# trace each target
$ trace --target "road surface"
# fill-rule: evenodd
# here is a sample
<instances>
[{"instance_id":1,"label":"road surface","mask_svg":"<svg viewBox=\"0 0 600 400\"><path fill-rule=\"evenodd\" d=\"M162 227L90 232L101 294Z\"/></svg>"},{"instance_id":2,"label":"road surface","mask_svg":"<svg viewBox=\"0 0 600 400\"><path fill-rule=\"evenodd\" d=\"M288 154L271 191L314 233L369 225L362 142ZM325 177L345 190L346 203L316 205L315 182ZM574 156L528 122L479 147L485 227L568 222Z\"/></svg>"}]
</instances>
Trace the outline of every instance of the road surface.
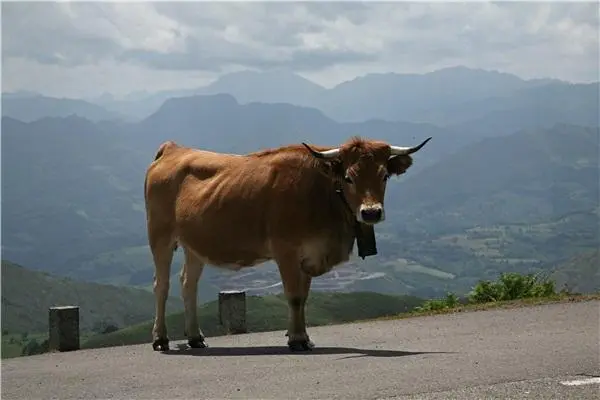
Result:
<instances>
[{"instance_id":1,"label":"road surface","mask_svg":"<svg viewBox=\"0 0 600 400\"><path fill-rule=\"evenodd\" d=\"M515 399L599 399L600 377L599 321L600 301L574 302L513 309L469 312L456 314L311 328L309 332L318 348L307 354L288 354L283 331L206 339L211 348L200 350L177 350L175 341L169 354L154 353L150 344L40 355L2 361L2 399L70 398L171 399L443 399L451 398L470 399L510 398Z\"/></svg>"}]
</instances>

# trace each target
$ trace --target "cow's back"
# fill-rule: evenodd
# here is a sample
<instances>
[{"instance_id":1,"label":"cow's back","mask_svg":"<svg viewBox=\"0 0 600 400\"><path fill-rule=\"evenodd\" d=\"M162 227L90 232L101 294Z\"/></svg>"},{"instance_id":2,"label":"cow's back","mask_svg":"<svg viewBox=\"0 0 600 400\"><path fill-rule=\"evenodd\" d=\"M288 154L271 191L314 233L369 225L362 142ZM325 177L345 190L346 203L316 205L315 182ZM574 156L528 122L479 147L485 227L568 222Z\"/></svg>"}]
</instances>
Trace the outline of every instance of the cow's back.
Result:
<instances>
[{"instance_id":1,"label":"cow's back","mask_svg":"<svg viewBox=\"0 0 600 400\"><path fill-rule=\"evenodd\" d=\"M150 238L151 242L154 236L175 234L177 218L176 211L179 204L195 201L187 194L190 190L185 190L187 186L195 186L204 181L209 180L229 165L232 161L239 161L239 156L222 154L180 146L169 140L160 146L153 161L149 166L146 172L144 190L147 220Z\"/></svg>"}]
</instances>

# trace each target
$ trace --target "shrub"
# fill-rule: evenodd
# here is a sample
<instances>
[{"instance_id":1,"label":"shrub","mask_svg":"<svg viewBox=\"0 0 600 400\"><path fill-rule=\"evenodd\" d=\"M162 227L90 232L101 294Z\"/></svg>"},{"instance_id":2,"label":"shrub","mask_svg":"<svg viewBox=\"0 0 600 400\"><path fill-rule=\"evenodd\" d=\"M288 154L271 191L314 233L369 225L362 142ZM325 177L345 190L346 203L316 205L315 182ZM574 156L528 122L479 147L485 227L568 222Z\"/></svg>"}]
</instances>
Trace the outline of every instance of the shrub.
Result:
<instances>
[{"instance_id":1,"label":"shrub","mask_svg":"<svg viewBox=\"0 0 600 400\"><path fill-rule=\"evenodd\" d=\"M21 355L23 356L40 354L48 352L49 347L48 338L40 343L38 343L36 339L32 339L22 348Z\"/></svg>"},{"instance_id":2,"label":"shrub","mask_svg":"<svg viewBox=\"0 0 600 400\"><path fill-rule=\"evenodd\" d=\"M459 298L453 293L448 292L444 299L435 299L424 302L422 306L415 307L415 311L433 311L445 309L449 309L457 307L460 303Z\"/></svg>"},{"instance_id":3,"label":"shrub","mask_svg":"<svg viewBox=\"0 0 600 400\"><path fill-rule=\"evenodd\" d=\"M510 272L512 273L502 273L497 281L484 280L479 281L468 296L467 301L472 304L478 304L502 301L506 301L530 298L541 298L550 297L557 294L554 281L547 279L542 279L537 275L531 274L525 275ZM423 302L423 305L414 309L416 312L433 311L456 308L461 305L460 298L453 293L447 293L446 297L442 299L434 299Z\"/></svg>"},{"instance_id":4,"label":"shrub","mask_svg":"<svg viewBox=\"0 0 600 400\"><path fill-rule=\"evenodd\" d=\"M554 281L546 279L542 279L538 276L533 274L523 275L516 273L502 273L499 279L495 282L489 281L480 281L469 295L469 302L474 303L482 303L513 300L528 298L537 298L548 297L556 294Z\"/></svg>"}]
</instances>

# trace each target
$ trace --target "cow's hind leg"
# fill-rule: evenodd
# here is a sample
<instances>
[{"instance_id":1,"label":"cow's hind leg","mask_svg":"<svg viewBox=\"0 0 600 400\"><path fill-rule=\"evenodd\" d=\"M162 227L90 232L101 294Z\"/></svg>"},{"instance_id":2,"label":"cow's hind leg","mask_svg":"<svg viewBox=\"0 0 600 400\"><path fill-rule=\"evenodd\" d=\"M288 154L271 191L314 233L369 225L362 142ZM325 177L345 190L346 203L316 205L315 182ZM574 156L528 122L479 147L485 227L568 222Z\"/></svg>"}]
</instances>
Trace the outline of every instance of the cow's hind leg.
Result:
<instances>
[{"instance_id":1,"label":"cow's hind leg","mask_svg":"<svg viewBox=\"0 0 600 400\"><path fill-rule=\"evenodd\" d=\"M278 261L279 270L281 276L285 294L288 301L289 316L288 319L288 346L291 351L303 351L312 350L314 344L310 339L306 330L305 309L311 283L311 277L304 273L296 262Z\"/></svg>"},{"instance_id":2,"label":"cow's hind leg","mask_svg":"<svg viewBox=\"0 0 600 400\"><path fill-rule=\"evenodd\" d=\"M205 265L187 249L184 246L185 261L180 274L181 291L184 304L185 334L188 339L188 345L192 348L202 348L207 347L205 343L205 338L198 324L197 315L197 290L198 282L202 274Z\"/></svg>"},{"instance_id":3,"label":"cow's hind leg","mask_svg":"<svg viewBox=\"0 0 600 400\"><path fill-rule=\"evenodd\" d=\"M174 243L169 239L159 240L151 243L151 249L153 256L155 266L154 281L153 285L156 303L155 307L155 319L152 331L153 341L153 349L156 351L165 351L169 349L169 340L165 321L166 303L169 293L171 265L174 251Z\"/></svg>"}]
</instances>

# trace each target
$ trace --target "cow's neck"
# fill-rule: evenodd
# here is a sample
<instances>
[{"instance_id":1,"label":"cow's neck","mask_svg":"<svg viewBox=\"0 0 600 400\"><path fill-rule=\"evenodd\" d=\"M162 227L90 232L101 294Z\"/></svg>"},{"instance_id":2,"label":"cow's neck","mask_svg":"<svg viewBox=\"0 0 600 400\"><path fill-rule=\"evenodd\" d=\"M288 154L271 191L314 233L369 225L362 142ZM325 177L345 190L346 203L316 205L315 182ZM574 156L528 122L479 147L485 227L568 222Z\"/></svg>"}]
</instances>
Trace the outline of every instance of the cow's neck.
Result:
<instances>
[{"instance_id":1,"label":"cow's neck","mask_svg":"<svg viewBox=\"0 0 600 400\"><path fill-rule=\"evenodd\" d=\"M358 255L363 259L368 256L376 255L377 251L376 240L373 226L364 224L357 221L351 208L345 196L342 188L339 186L335 189L341 200L354 221L354 235L357 243Z\"/></svg>"}]
</instances>

